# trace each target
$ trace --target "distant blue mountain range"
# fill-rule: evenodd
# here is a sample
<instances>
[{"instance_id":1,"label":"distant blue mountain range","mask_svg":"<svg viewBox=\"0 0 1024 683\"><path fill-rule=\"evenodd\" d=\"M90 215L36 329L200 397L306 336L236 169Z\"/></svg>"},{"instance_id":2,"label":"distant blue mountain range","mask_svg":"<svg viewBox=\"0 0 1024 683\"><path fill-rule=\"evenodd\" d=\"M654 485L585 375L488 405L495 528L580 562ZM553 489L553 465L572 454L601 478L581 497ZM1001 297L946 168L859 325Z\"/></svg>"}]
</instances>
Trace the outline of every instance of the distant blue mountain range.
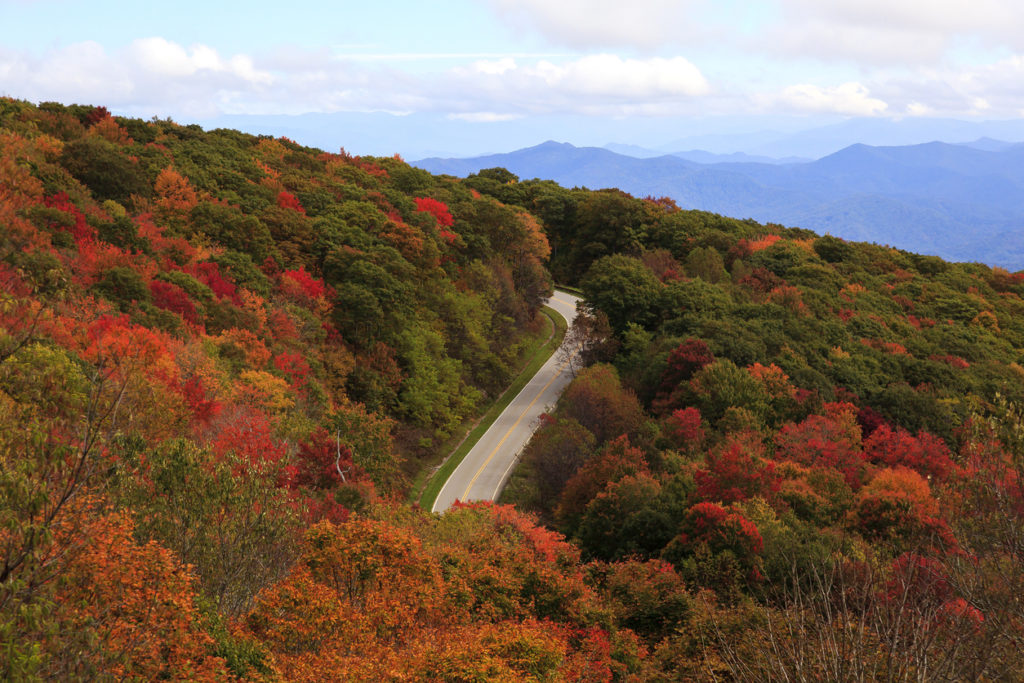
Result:
<instances>
[{"instance_id":1,"label":"distant blue mountain range","mask_svg":"<svg viewBox=\"0 0 1024 683\"><path fill-rule=\"evenodd\" d=\"M428 171L464 177L485 168L503 167L524 179L551 179L566 187L618 188L638 196L670 196L683 208L700 209L734 217L801 227L853 240L876 242L957 261L974 261L1024 270L1024 145L982 138L973 143L951 144L936 142L906 146L880 147L856 144L814 161L750 161L748 157L734 155L719 163L721 156L695 152L640 158L605 149L550 142L509 153L462 159L429 158L412 163Z\"/></svg>"}]
</instances>

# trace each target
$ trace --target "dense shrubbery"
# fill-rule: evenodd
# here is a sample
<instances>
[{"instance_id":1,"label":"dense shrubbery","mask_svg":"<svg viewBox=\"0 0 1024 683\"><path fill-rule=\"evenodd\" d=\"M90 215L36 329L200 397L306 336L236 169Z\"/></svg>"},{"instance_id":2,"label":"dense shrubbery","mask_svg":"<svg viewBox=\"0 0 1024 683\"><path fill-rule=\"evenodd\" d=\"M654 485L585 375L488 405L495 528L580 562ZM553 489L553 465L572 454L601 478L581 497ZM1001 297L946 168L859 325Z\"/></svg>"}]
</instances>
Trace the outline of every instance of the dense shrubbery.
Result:
<instances>
[{"instance_id":1,"label":"dense shrubbery","mask_svg":"<svg viewBox=\"0 0 1024 683\"><path fill-rule=\"evenodd\" d=\"M614 191L568 190L492 168L464 181L434 177L399 161L323 153L280 139L111 117L103 108L0 100L0 638L0 678L321 679L325 671L349 680L541 680L1020 679L1024 549L1024 368L1024 276L696 212ZM508 382L525 328L550 289L546 263L559 279L581 286L591 311L573 333L587 363L532 441L508 493L528 511L493 505L461 506L440 519L397 502L425 453Z\"/></svg>"},{"instance_id":2,"label":"dense shrubbery","mask_svg":"<svg viewBox=\"0 0 1024 683\"><path fill-rule=\"evenodd\" d=\"M397 159L367 159L303 148L287 140L112 117L101 108L2 101L0 105L0 546L1 677L225 677L225 666L239 674L290 670L286 658L230 625L250 612L262 590L287 591L305 529L319 521L343 525L377 503L402 494L422 455L476 411L480 399L508 384L526 330L550 286L543 264L549 254L546 239L533 217L456 183L413 170ZM570 626L552 642L546 671L564 668L593 620ZM525 610L492 635L477 634L480 651L503 652L502 639L535 637ZM146 583L166 588L175 600L144 590ZM91 581L98 603L81 597Z\"/></svg>"},{"instance_id":3,"label":"dense shrubbery","mask_svg":"<svg viewBox=\"0 0 1024 683\"><path fill-rule=\"evenodd\" d=\"M718 604L695 618L715 647L704 667L720 666L741 680L892 678L1020 677L1024 663L1014 650L1024 630L1019 603L999 605L997 596L1024 582L1018 539L1024 524L1024 498L1017 482L1024 473L1024 448L1005 430L1019 431L1024 374L1018 363L1024 342L1024 276L975 264L953 264L876 245L850 243L801 231L679 210L670 201L633 199L614 191L567 190L543 181L493 183L498 171L483 171L466 183L536 212L550 229L553 273L582 289L591 316L607 316L606 339L589 345L618 351L579 373L525 452L524 465L505 494L578 543L586 559L668 562L692 591L711 589ZM691 667L692 641L679 634L661 644L662 664ZM1004 499L991 537L970 520L995 499ZM924 572L943 586L941 597L926 598L915 592ZM867 625L858 642L844 642L843 619ZM863 598L833 609L843 591L857 591ZM908 552L929 569L907 569ZM614 415L634 416L620 425Z\"/></svg>"}]
</instances>

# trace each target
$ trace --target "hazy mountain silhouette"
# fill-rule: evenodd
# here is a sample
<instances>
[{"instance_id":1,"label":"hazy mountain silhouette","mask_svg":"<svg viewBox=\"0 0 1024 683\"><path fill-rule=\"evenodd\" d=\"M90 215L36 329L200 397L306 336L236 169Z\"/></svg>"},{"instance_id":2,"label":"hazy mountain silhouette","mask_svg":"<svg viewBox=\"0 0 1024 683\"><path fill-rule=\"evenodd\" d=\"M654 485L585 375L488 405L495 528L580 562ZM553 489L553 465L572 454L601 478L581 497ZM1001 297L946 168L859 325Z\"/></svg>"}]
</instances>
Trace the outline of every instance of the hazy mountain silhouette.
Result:
<instances>
[{"instance_id":1,"label":"hazy mountain silhouette","mask_svg":"<svg viewBox=\"0 0 1024 683\"><path fill-rule=\"evenodd\" d=\"M464 159L425 159L414 164L435 173L464 176L484 168L501 166L525 179L549 178L563 185L592 188L616 187L636 195L672 196L683 208L697 208L730 216L802 227L850 239L870 241L936 254L952 260L975 261L1024 269L1024 145L983 138L974 143L952 144L937 142L895 147L875 147L859 143L814 161L798 163L729 162L701 163L669 155L641 159L600 148L580 148L564 143L550 142L509 153Z\"/></svg>"}]
</instances>

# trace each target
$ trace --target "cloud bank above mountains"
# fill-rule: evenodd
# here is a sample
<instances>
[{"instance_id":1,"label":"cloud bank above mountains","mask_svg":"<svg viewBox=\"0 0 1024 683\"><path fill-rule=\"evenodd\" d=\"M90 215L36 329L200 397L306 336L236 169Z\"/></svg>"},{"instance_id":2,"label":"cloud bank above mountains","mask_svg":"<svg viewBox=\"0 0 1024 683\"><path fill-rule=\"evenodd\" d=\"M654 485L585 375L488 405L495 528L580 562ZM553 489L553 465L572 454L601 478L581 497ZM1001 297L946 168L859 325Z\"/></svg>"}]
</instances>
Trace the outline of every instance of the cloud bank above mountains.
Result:
<instances>
[{"instance_id":1,"label":"cloud bank above mountains","mask_svg":"<svg viewBox=\"0 0 1024 683\"><path fill-rule=\"evenodd\" d=\"M1018 29L1024 22L1024 6L1008 0L778 0L636 0L628 4L610 0L563 0L555 4L544 0L488 0L503 19L523 31L537 31L551 43L584 50L618 48L654 51L664 48L673 49L692 43L727 43L732 47L761 53L831 61L850 60L872 65L936 64L965 42L1018 50L1024 49L1024 37Z\"/></svg>"},{"instance_id":2,"label":"cloud bank above mountains","mask_svg":"<svg viewBox=\"0 0 1024 683\"><path fill-rule=\"evenodd\" d=\"M268 2L203 4L186 0L171 6L128 5L108 0L85 4L62 0L0 0L0 10L11 29L0 40L0 94L27 99L96 102L127 114L203 118L224 114L289 114L344 111L429 112L480 124L540 115L573 115L583 117L686 117L742 114L868 117L942 116L1016 118L1024 109L1024 31L1024 6L1011 0L637 0L628 4L610 0L450 0L426 6L387 0L366 7L315 0L296 0L286 10Z\"/></svg>"}]
</instances>

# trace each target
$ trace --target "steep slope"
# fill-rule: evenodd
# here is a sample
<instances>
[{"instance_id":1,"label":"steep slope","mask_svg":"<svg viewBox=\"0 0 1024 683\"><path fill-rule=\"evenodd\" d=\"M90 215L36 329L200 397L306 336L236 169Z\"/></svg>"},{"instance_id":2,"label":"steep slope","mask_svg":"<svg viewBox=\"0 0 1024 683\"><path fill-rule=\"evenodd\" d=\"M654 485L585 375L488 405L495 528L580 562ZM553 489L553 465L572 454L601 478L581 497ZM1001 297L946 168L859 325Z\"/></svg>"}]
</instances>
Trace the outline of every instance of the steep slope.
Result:
<instances>
[{"instance_id":1,"label":"steep slope","mask_svg":"<svg viewBox=\"0 0 1024 683\"><path fill-rule=\"evenodd\" d=\"M494 675L517 675L521 668L494 643L524 637L547 657L539 670L608 665L607 657L578 657L594 619L566 615L560 636L545 625L543 639L527 595L521 608L499 614L485 604L469 613L459 597L472 573L492 571L479 557L467 574L434 574L459 534L425 530L426 519L391 524L367 519L414 513L394 503L421 462L488 395L503 389L549 285L546 238L530 214L392 159L368 159L305 148L288 140L112 117L102 107L31 104L0 98L0 601L0 629L5 644L0 679L123 677L226 680L231 676L321 677L330 660L350 680L380 680L390 667L427 670L457 648L467 663L486 658ZM399 564L384 562L379 574L405 575L430 602L405 605L421 622L424 638L390 638L385 621L402 610L368 584L332 598L349 634L327 636L374 644L339 661L289 633L272 603L283 593L321 604L325 543L339 533L347 550L360 542L402 556ZM542 532L509 512L465 512L483 524L517 524L523 535L509 539L509 555ZM527 572L553 571L552 581L578 582L579 572L544 564L561 548L554 537ZM356 556L346 556L337 571L353 570L353 581L369 581ZM427 636L441 623L456 640L440 642ZM597 599L579 585L572 595Z\"/></svg>"},{"instance_id":2,"label":"steep slope","mask_svg":"<svg viewBox=\"0 0 1024 683\"><path fill-rule=\"evenodd\" d=\"M586 366L579 372L525 450L503 500L532 511L579 545L585 558L612 564L626 559L669 562L689 587L712 591L718 610L709 618L713 653L729 676L739 680L775 680L846 667L893 680L1015 678L1024 665L1016 642L1024 626L1021 603L1006 599L1024 586L1024 451L1020 436L1024 427L1024 275L790 229L679 210L666 200L636 199L614 191L567 190L542 181L496 183L501 172L484 172L466 182L537 211L551 228L552 268L581 289L588 317L577 323ZM663 640L658 657L685 666L687 635ZM694 679L715 680L706 669Z\"/></svg>"},{"instance_id":3,"label":"steep slope","mask_svg":"<svg viewBox=\"0 0 1024 683\"><path fill-rule=\"evenodd\" d=\"M845 667L886 680L1017 680L1021 671L1024 449L1024 278L1019 274L697 211L682 211L669 199L637 199L620 190L570 189L492 169L462 181L414 169L400 160L324 153L284 139L112 117L101 107L33 104L0 98L0 643L0 678L187 680L559 680L617 681L811 678ZM570 334L586 359L557 409L543 415L509 495L544 518L502 504L459 505L441 517L400 501L409 476L478 403L504 386L550 282L545 266L582 290L588 314ZM668 159L666 169L705 172Z\"/></svg>"}]
</instances>

